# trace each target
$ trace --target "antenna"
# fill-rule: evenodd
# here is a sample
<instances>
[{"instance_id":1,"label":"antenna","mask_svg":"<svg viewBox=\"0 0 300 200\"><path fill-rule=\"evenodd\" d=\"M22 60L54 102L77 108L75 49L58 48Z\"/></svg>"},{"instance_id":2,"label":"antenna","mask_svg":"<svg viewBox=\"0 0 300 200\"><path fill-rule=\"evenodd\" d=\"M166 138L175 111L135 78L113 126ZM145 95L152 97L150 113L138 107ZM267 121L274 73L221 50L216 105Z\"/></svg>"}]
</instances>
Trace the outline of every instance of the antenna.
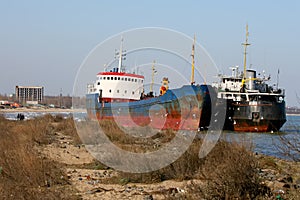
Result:
<instances>
[{"instance_id":1,"label":"antenna","mask_svg":"<svg viewBox=\"0 0 300 200\"><path fill-rule=\"evenodd\" d=\"M246 39L245 43L242 43L242 44L244 47L244 68L243 75L242 86L244 86L246 77L246 62L247 46L251 45L248 43L248 38L249 34L248 29L248 24L246 24Z\"/></svg>"},{"instance_id":2,"label":"antenna","mask_svg":"<svg viewBox=\"0 0 300 200\"><path fill-rule=\"evenodd\" d=\"M194 77L195 61L194 59L195 49L195 42L196 38L194 33L194 38L192 48L192 55L191 53L192 60L192 64L191 68L192 66L191 73L191 85L194 85L195 82Z\"/></svg>"},{"instance_id":3,"label":"antenna","mask_svg":"<svg viewBox=\"0 0 300 200\"><path fill-rule=\"evenodd\" d=\"M206 69L207 69L205 62L203 65L203 69L204 73L203 72L204 76L203 74L204 83L202 84L206 85L206 71L207 73Z\"/></svg>"},{"instance_id":4,"label":"antenna","mask_svg":"<svg viewBox=\"0 0 300 200\"><path fill-rule=\"evenodd\" d=\"M155 61L154 59L152 66L152 79L150 87L150 92L154 93L153 92L154 78L155 72L156 74L155 65Z\"/></svg>"},{"instance_id":5,"label":"antenna","mask_svg":"<svg viewBox=\"0 0 300 200\"><path fill-rule=\"evenodd\" d=\"M60 88L59 102L60 109L62 106L62 100L63 102L62 97L62 88Z\"/></svg>"},{"instance_id":6,"label":"antenna","mask_svg":"<svg viewBox=\"0 0 300 200\"><path fill-rule=\"evenodd\" d=\"M123 34L121 37L121 43L119 53L119 60L118 71L121 72L122 62L123 56L122 52L123 54Z\"/></svg>"},{"instance_id":7,"label":"antenna","mask_svg":"<svg viewBox=\"0 0 300 200\"><path fill-rule=\"evenodd\" d=\"M279 88L279 69L278 67L277 78L277 91Z\"/></svg>"}]
</instances>

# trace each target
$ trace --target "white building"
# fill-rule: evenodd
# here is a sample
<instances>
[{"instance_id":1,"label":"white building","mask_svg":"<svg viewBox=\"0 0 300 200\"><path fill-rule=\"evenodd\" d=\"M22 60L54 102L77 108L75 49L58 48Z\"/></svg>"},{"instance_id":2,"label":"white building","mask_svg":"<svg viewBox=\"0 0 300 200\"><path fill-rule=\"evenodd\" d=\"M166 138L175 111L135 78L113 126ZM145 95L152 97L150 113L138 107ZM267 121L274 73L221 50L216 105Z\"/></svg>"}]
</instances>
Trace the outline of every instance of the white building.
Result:
<instances>
[{"instance_id":1,"label":"white building","mask_svg":"<svg viewBox=\"0 0 300 200\"><path fill-rule=\"evenodd\" d=\"M16 86L15 88L15 92L16 100L20 103L25 103L36 104L42 102L44 98L44 87L40 86Z\"/></svg>"}]
</instances>

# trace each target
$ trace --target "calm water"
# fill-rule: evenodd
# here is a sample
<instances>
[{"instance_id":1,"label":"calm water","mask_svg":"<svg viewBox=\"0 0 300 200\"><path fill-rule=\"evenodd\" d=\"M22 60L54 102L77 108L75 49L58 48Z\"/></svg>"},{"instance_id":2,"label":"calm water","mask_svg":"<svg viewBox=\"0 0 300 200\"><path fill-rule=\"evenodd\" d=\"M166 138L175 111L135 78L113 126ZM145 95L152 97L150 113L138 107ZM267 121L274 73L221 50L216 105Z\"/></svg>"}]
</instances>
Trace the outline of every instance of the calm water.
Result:
<instances>
[{"instance_id":1,"label":"calm water","mask_svg":"<svg viewBox=\"0 0 300 200\"><path fill-rule=\"evenodd\" d=\"M232 140L240 142L246 141L248 144L252 144L254 153L255 152L260 153L267 155L269 155L281 158L287 158L283 155L282 154L279 149L282 144L281 139L282 141L281 137L285 137L289 139L291 142L295 141L295 137L297 140L299 144L300 140L300 116L287 116L287 121L281 129L280 132L268 133L249 133L229 132L225 132L223 133L223 137L229 140Z\"/></svg>"},{"instance_id":2,"label":"calm water","mask_svg":"<svg viewBox=\"0 0 300 200\"><path fill-rule=\"evenodd\" d=\"M278 157L283 158L287 158L282 155L278 149L281 143L280 137L287 137L292 141L296 138L298 138L298 143L300 140L300 116L287 116L287 121L282 128L280 132L272 133L244 133L232 132L224 131L221 137L231 141L232 140L239 142L245 142L252 145L255 152ZM61 115L66 118L72 116L72 113L68 112L55 112L51 113L43 112L29 112L25 113L21 113L25 115L25 119L29 119L43 115L47 114L56 115ZM3 115L8 119L12 120L16 120L17 113L4 113ZM75 120L79 120L84 119L86 113L76 113L74 116Z\"/></svg>"}]
</instances>

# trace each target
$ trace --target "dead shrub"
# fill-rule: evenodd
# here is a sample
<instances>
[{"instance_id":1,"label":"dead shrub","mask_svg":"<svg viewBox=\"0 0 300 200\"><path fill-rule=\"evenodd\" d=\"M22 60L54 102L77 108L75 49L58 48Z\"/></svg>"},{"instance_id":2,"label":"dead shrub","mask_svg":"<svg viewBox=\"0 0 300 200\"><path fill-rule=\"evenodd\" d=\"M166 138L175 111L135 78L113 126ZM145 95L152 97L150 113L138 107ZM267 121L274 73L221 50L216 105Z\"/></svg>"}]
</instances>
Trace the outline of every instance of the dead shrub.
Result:
<instances>
[{"instance_id":1,"label":"dead shrub","mask_svg":"<svg viewBox=\"0 0 300 200\"><path fill-rule=\"evenodd\" d=\"M67 117L69 118L64 119L58 123L57 124L54 129L55 132L61 132L65 135L72 137L73 141L73 144L76 145L82 144L82 142L78 134L75 126L74 121L72 117Z\"/></svg>"},{"instance_id":2,"label":"dead shrub","mask_svg":"<svg viewBox=\"0 0 300 200\"><path fill-rule=\"evenodd\" d=\"M45 134L49 134L49 124L51 121L47 115L45 118L41 118L25 121L12 121L0 119L0 128L1 132L0 143L0 165L2 169L0 176L0 195L2 199L64 199L77 199L76 196L68 194L68 181L60 165L40 155L35 148L36 143L41 143L45 140L49 142ZM66 186L64 191L58 186Z\"/></svg>"},{"instance_id":3,"label":"dead shrub","mask_svg":"<svg viewBox=\"0 0 300 200\"><path fill-rule=\"evenodd\" d=\"M258 163L252 152L251 152L246 148L236 143L231 143L223 141L220 141L209 154L205 159L203 167L201 169L201 174L203 179L207 181L207 186L201 189L202 193L206 199L231 199L235 198L242 199L253 199L260 195L266 193L265 189L260 183L258 172Z\"/></svg>"},{"instance_id":4,"label":"dead shrub","mask_svg":"<svg viewBox=\"0 0 300 200\"><path fill-rule=\"evenodd\" d=\"M296 162L300 162L300 138L297 136L283 135L279 137L279 143L275 145L281 155L286 158Z\"/></svg>"},{"instance_id":5,"label":"dead shrub","mask_svg":"<svg viewBox=\"0 0 300 200\"><path fill-rule=\"evenodd\" d=\"M197 199L201 198L210 199L231 199L235 198L240 199L251 199L259 197L269 193L269 189L260 184L258 165L257 160L251 151L245 146L232 142L219 141L211 152L203 159L199 159L198 155L202 140L196 138L189 148L178 160L166 167L153 172L137 174L120 172L120 176L111 180L112 182L120 184L120 181L125 184L129 182L134 183L149 183L160 182L166 180L174 179L179 181L197 179L203 180L206 183L202 185L194 185L189 187L187 193L181 195L177 195L177 197L191 199Z\"/></svg>"}]
</instances>

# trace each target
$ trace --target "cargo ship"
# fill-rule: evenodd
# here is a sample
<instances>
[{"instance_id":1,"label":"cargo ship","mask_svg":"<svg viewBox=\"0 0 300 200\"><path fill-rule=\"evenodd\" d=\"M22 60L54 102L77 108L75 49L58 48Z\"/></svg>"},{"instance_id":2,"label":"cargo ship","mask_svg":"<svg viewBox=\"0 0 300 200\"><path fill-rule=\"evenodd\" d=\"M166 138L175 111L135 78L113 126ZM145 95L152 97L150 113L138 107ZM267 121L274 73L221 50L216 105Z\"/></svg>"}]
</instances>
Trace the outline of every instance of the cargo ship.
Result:
<instances>
[{"instance_id":1,"label":"cargo ship","mask_svg":"<svg viewBox=\"0 0 300 200\"><path fill-rule=\"evenodd\" d=\"M247 69L246 64L246 58L248 42L248 24L246 27L246 42L242 44L244 47L244 69L241 73L238 67L232 67L232 73L230 76L220 75L220 80L218 83L214 83L213 86L217 91L218 98L226 101L227 112L224 127L225 130L231 130L241 132L270 132L279 131L282 126L286 121L285 100L285 90L278 87L278 80L276 85L271 87L268 83L270 80L270 76L266 77L263 73L259 78L256 70Z\"/></svg>"},{"instance_id":2,"label":"cargo ship","mask_svg":"<svg viewBox=\"0 0 300 200\"><path fill-rule=\"evenodd\" d=\"M194 56L195 40L192 47L192 67L191 84L186 84L179 88L173 89L169 89L169 81L168 77L163 77L162 83L160 90L159 95L155 96L153 90L153 81L151 84L150 91L145 94L144 85L145 76L139 74L126 72L122 63L124 59L125 53L123 55L123 40L122 38L119 52L117 54L118 66L113 67L109 70L99 72L94 83L88 85L86 97L86 105L88 117L97 120L113 120L119 125L126 127L143 127L148 126L152 128L159 129L188 130L198 130L199 126L204 126L204 122L200 123L203 105L207 105L210 99L209 90L209 86L205 85L195 85L194 76ZM153 72L152 74L152 82L153 80ZM154 73L154 66L152 68Z\"/></svg>"}]
</instances>

